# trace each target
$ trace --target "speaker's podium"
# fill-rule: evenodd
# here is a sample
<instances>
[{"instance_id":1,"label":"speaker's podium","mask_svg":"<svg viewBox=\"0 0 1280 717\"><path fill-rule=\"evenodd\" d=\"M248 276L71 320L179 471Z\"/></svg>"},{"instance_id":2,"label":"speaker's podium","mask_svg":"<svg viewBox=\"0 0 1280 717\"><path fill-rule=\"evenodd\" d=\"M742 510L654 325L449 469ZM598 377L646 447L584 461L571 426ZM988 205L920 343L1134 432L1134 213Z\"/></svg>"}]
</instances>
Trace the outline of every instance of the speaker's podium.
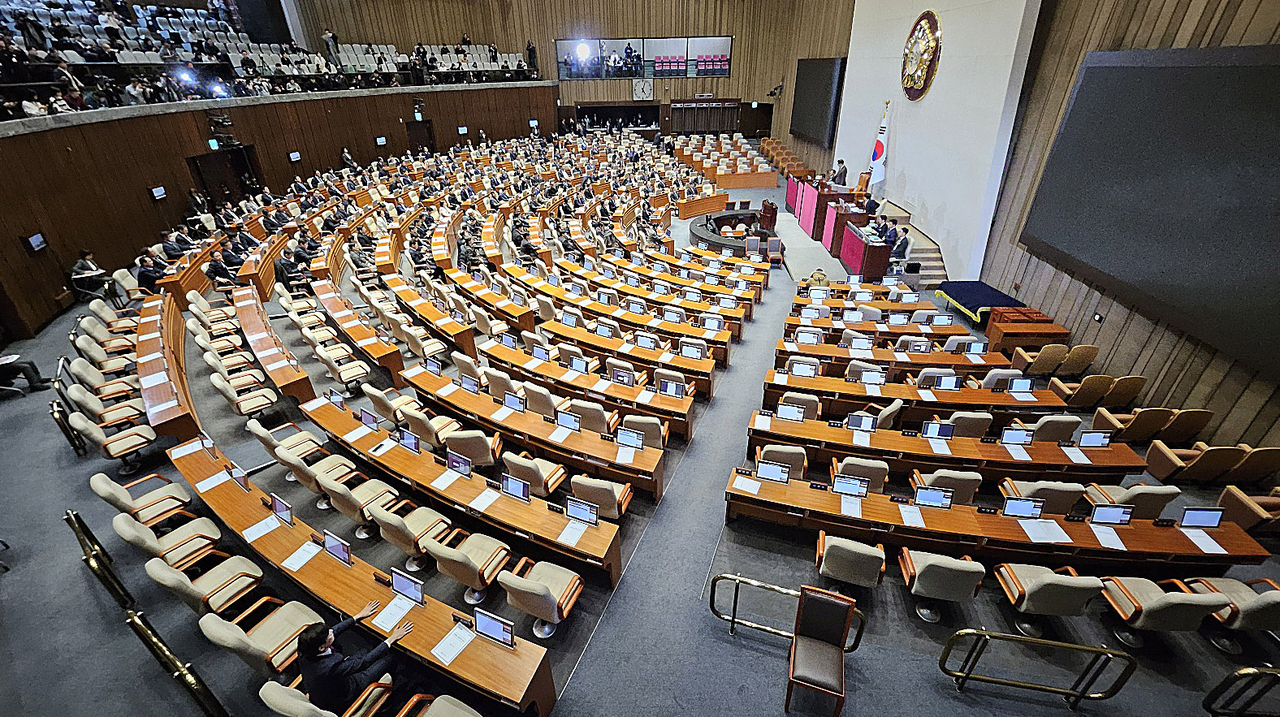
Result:
<instances>
[{"instance_id":1,"label":"speaker's podium","mask_svg":"<svg viewBox=\"0 0 1280 717\"><path fill-rule=\"evenodd\" d=\"M883 241L873 231L856 226L850 222L844 222L843 227L843 235L839 250L839 258L849 273L862 275L864 281L880 281L887 272L890 261L891 246Z\"/></svg>"}]
</instances>

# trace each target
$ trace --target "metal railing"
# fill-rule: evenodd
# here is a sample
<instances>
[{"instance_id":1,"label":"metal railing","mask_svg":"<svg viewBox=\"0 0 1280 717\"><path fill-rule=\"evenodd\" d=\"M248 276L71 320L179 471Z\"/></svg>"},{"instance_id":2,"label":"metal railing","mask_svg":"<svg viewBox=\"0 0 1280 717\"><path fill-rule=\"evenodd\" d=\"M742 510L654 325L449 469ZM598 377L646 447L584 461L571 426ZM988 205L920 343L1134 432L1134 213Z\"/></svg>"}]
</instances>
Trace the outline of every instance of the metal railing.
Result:
<instances>
[{"instance_id":1,"label":"metal railing","mask_svg":"<svg viewBox=\"0 0 1280 717\"><path fill-rule=\"evenodd\" d=\"M83 561L125 612L125 621L160 664L191 696L197 703L206 717L230 717L225 709L189 663L182 662L159 636L140 611L135 610L136 602L114 571L110 556L78 513L68 509L64 515L64 520L75 535L83 554Z\"/></svg>"},{"instance_id":2,"label":"metal railing","mask_svg":"<svg viewBox=\"0 0 1280 717\"><path fill-rule=\"evenodd\" d=\"M1255 705L1275 688L1280 682L1280 669L1268 667L1246 667L1229 674L1211 690L1206 695L1202 703L1203 708L1211 715L1218 717L1280 717L1280 712L1272 711L1254 711Z\"/></svg>"},{"instance_id":3,"label":"metal railing","mask_svg":"<svg viewBox=\"0 0 1280 717\"><path fill-rule=\"evenodd\" d=\"M1137 661L1128 653L1103 647L1095 647L970 628L955 631L948 640L939 659L939 669L954 680L958 691L963 691L965 684L971 681L1050 693L1062 696L1070 709L1075 710L1083 699L1104 700L1114 696L1121 690L1137 667ZM1070 687L1062 687L1019 680L1013 678L974 674L981 658L992 641L1016 643L1041 648L1050 648L1093 655ZM1115 660L1124 663L1122 670L1107 689L1095 692L1089 690ZM950 669L946 663L958 644L967 637L976 637L957 670Z\"/></svg>"},{"instance_id":4,"label":"metal railing","mask_svg":"<svg viewBox=\"0 0 1280 717\"><path fill-rule=\"evenodd\" d=\"M736 627L740 625L789 639L794 639L794 633L738 617L738 611L740 588L744 585L799 599L800 595L799 591L767 583L738 575L721 574L712 578L709 602L710 611L718 618L730 623L730 634L736 634ZM716 606L717 587L723 581L731 581L734 585L731 613L727 615L721 612ZM855 607L853 611L857 621L857 627L853 641L844 647L844 653L850 653L857 649L860 644L866 624L865 615Z\"/></svg>"}]
</instances>

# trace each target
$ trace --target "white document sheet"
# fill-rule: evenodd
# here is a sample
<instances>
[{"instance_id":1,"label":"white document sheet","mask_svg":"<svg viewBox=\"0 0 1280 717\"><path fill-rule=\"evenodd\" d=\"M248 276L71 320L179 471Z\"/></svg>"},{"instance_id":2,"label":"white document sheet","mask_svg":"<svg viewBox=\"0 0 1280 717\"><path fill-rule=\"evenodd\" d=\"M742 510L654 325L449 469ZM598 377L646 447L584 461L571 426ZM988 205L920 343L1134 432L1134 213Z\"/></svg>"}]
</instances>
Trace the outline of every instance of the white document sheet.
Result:
<instances>
[{"instance_id":1,"label":"white document sheet","mask_svg":"<svg viewBox=\"0 0 1280 717\"><path fill-rule=\"evenodd\" d=\"M734 488L754 495L758 495L761 485L760 481L744 476L736 475L732 484Z\"/></svg>"},{"instance_id":2,"label":"white document sheet","mask_svg":"<svg viewBox=\"0 0 1280 717\"><path fill-rule=\"evenodd\" d=\"M862 501L858 498L846 495L841 495L841 514L847 516L857 518L861 518Z\"/></svg>"},{"instance_id":3,"label":"white document sheet","mask_svg":"<svg viewBox=\"0 0 1280 717\"><path fill-rule=\"evenodd\" d=\"M252 542L282 525L278 518L273 514L248 528L243 531L243 536L247 542Z\"/></svg>"},{"instance_id":4,"label":"white document sheet","mask_svg":"<svg viewBox=\"0 0 1280 717\"><path fill-rule=\"evenodd\" d=\"M323 550L322 546L308 540L286 559L282 562L282 566L293 573L300 569L312 558Z\"/></svg>"},{"instance_id":5,"label":"white document sheet","mask_svg":"<svg viewBox=\"0 0 1280 717\"><path fill-rule=\"evenodd\" d=\"M459 623L452 628L431 651L432 655L444 665L448 666L461 652L467 646L475 639L475 633L463 624Z\"/></svg>"},{"instance_id":6,"label":"white document sheet","mask_svg":"<svg viewBox=\"0 0 1280 717\"><path fill-rule=\"evenodd\" d=\"M1096 538L1103 547L1118 550L1128 550L1115 529L1111 526L1099 525L1089 523L1090 527Z\"/></svg>"},{"instance_id":7,"label":"white document sheet","mask_svg":"<svg viewBox=\"0 0 1280 717\"><path fill-rule=\"evenodd\" d=\"M414 605L413 601L401 595L396 595L371 621L371 625L389 633L399 623Z\"/></svg>"},{"instance_id":8,"label":"white document sheet","mask_svg":"<svg viewBox=\"0 0 1280 717\"><path fill-rule=\"evenodd\" d=\"M926 525L919 507L912 505L899 504L900 515L903 523L908 526L920 528L925 528Z\"/></svg>"},{"instance_id":9,"label":"white document sheet","mask_svg":"<svg viewBox=\"0 0 1280 717\"><path fill-rule=\"evenodd\" d=\"M1224 554L1228 552L1201 528L1179 528L1202 552L1209 554Z\"/></svg>"},{"instance_id":10,"label":"white document sheet","mask_svg":"<svg viewBox=\"0 0 1280 717\"><path fill-rule=\"evenodd\" d=\"M1031 541L1037 543L1068 543L1072 542L1068 535L1057 522L1051 519L1020 519L1018 522Z\"/></svg>"}]
</instances>

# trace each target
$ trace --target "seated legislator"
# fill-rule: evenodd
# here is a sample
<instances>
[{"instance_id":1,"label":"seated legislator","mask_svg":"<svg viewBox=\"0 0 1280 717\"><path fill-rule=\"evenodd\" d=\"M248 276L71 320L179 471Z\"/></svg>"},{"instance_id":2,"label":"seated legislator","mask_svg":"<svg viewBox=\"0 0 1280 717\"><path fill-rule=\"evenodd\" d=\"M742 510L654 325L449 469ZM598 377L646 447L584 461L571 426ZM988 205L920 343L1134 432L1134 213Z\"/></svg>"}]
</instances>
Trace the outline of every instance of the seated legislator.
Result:
<instances>
[{"instance_id":1,"label":"seated legislator","mask_svg":"<svg viewBox=\"0 0 1280 717\"><path fill-rule=\"evenodd\" d=\"M285 248L281 256L274 261L275 275L276 280L285 286L287 290L291 292L295 290L297 284L302 283L305 279L300 266L293 256L293 250Z\"/></svg>"},{"instance_id":2,"label":"seated legislator","mask_svg":"<svg viewBox=\"0 0 1280 717\"><path fill-rule=\"evenodd\" d=\"M354 616L338 623L331 628L317 622L304 628L298 639L298 663L304 686L311 703L317 707L340 714L346 710L367 686L389 672L396 657L388 648L412 631L412 622L403 622L396 626L384 641L362 655L344 656L334 648L335 637L358 621L376 614L380 606L379 601L372 601Z\"/></svg>"}]
</instances>

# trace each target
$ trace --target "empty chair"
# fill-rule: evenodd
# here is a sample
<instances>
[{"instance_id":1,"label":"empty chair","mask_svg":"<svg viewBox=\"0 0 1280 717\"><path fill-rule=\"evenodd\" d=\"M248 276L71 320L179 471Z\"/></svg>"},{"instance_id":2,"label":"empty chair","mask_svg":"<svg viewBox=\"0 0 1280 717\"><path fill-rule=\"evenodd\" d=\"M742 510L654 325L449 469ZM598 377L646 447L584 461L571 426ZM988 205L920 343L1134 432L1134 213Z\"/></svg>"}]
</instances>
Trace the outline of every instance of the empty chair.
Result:
<instances>
[{"instance_id":1,"label":"empty chair","mask_svg":"<svg viewBox=\"0 0 1280 717\"><path fill-rule=\"evenodd\" d=\"M209 377L211 383L238 415L247 416L261 412L274 406L279 396L272 389L261 386L242 392L238 392L219 374L215 373Z\"/></svg>"},{"instance_id":2,"label":"empty chair","mask_svg":"<svg viewBox=\"0 0 1280 717\"><path fill-rule=\"evenodd\" d=\"M1280 470L1280 448L1274 447L1264 447L1252 448L1247 444L1242 443L1237 446L1246 449L1247 453L1241 461L1229 471L1218 479L1219 482L1247 485L1255 485L1265 482Z\"/></svg>"},{"instance_id":3,"label":"empty chair","mask_svg":"<svg viewBox=\"0 0 1280 717\"><path fill-rule=\"evenodd\" d=\"M1075 616L1083 614L1090 601L1102 592L1104 587L1102 581L1095 577L1082 577L1068 565L1053 571L1045 567L1023 564L1003 563L994 566L994 573L1012 607L1024 616L1015 622L1017 629L1025 635L1039 638L1043 633L1043 628L1025 617L1030 615L1053 616Z\"/></svg>"},{"instance_id":4,"label":"empty chair","mask_svg":"<svg viewBox=\"0 0 1280 717\"><path fill-rule=\"evenodd\" d=\"M931 388L937 384L937 379L944 377L954 377L956 374L954 369L948 368L930 367L921 369L914 379L915 384L922 388Z\"/></svg>"},{"instance_id":5,"label":"empty chair","mask_svg":"<svg viewBox=\"0 0 1280 717\"><path fill-rule=\"evenodd\" d=\"M445 437L445 443L447 450L457 453L469 459L473 467L487 467L495 465L501 452L502 441L501 436L497 435L490 437L478 430L457 430Z\"/></svg>"},{"instance_id":6,"label":"empty chair","mask_svg":"<svg viewBox=\"0 0 1280 717\"><path fill-rule=\"evenodd\" d=\"M221 536L218 528L209 518L197 518L182 524L161 536L126 513L119 513L112 518L112 528L119 537L150 556L163 559L166 564L181 570L196 563L214 548Z\"/></svg>"},{"instance_id":7,"label":"empty chair","mask_svg":"<svg viewBox=\"0 0 1280 717\"><path fill-rule=\"evenodd\" d=\"M1146 456L1148 471L1155 478L1163 482L1171 481L1205 483L1219 478L1238 465L1248 453L1246 448L1239 446L1221 446L1211 447L1203 442L1197 442L1191 449L1171 449L1158 439L1151 443Z\"/></svg>"},{"instance_id":8,"label":"empty chair","mask_svg":"<svg viewBox=\"0 0 1280 717\"><path fill-rule=\"evenodd\" d=\"M1224 509L1223 520L1234 522L1251 534L1264 534L1280 529L1280 488L1274 488L1266 495L1247 495L1239 487L1228 485L1220 493L1216 505Z\"/></svg>"},{"instance_id":9,"label":"empty chair","mask_svg":"<svg viewBox=\"0 0 1280 717\"><path fill-rule=\"evenodd\" d=\"M880 371L884 368L873 364L857 360L850 360L844 374L846 378L860 380L863 371Z\"/></svg>"},{"instance_id":10,"label":"empty chair","mask_svg":"<svg viewBox=\"0 0 1280 717\"><path fill-rule=\"evenodd\" d=\"M875 418L875 427L879 429L883 428L887 429L892 427L898 414L904 405L903 399L894 399L889 405L882 408L875 407L874 405L869 405L867 410L854 412L853 415L864 416L871 416ZM875 413L870 412L873 409L877 409Z\"/></svg>"},{"instance_id":11,"label":"empty chair","mask_svg":"<svg viewBox=\"0 0 1280 717\"><path fill-rule=\"evenodd\" d=\"M368 479L351 488L322 476L317 476L317 482L335 508L351 521L357 524L355 535L361 539L368 539L373 533L370 527L375 523L368 509L373 506L389 509L398 497L398 492L379 479Z\"/></svg>"},{"instance_id":12,"label":"empty chair","mask_svg":"<svg viewBox=\"0 0 1280 717\"><path fill-rule=\"evenodd\" d=\"M605 358L605 368L609 375L615 370L637 374L635 367L631 362L611 357Z\"/></svg>"},{"instance_id":13,"label":"empty chair","mask_svg":"<svg viewBox=\"0 0 1280 717\"><path fill-rule=\"evenodd\" d=\"M999 485L1000 492L1007 497L1039 498L1045 500L1041 511L1052 514L1068 514L1085 493L1085 486L1078 483L1046 480L1036 481L1017 481L1005 477Z\"/></svg>"},{"instance_id":14,"label":"empty chair","mask_svg":"<svg viewBox=\"0 0 1280 717\"><path fill-rule=\"evenodd\" d=\"M812 367L814 375L818 376L822 375L822 370L820 362L816 359L806 357L792 356L787 359L785 367L786 371L790 374L795 373L795 366L801 364Z\"/></svg>"},{"instance_id":15,"label":"empty chair","mask_svg":"<svg viewBox=\"0 0 1280 717\"><path fill-rule=\"evenodd\" d=\"M705 359L712 356L708 343L702 339L681 337L679 340L679 348L682 354L687 349L693 349L697 356Z\"/></svg>"},{"instance_id":16,"label":"empty chair","mask_svg":"<svg viewBox=\"0 0 1280 717\"><path fill-rule=\"evenodd\" d=\"M1048 415L1040 417L1034 424L1029 426L1019 419L1015 418L1012 423L1019 427L1032 430L1032 441L1050 441L1055 442L1071 440L1076 430L1083 421L1079 416L1067 415Z\"/></svg>"},{"instance_id":17,"label":"empty chair","mask_svg":"<svg viewBox=\"0 0 1280 717\"><path fill-rule=\"evenodd\" d=\"M1049 389L1065 402L1068 408L1077 409L1096 407L1113 385L1116 379L1105 375L1092 375L1085 377L1080 383L1064 383L1055 377L1050 379Z\"/></svg>"},{"instance_id":18,"label":"empty chair","mask_svg":"<svg viewBox=\"0 0 1280 717\"><path fill-rule=\"evenodd\" d=\"M73 412L67 417L71 428L97 447L104 458L121 460L122 464L118 472L122 476L129 476L140 470L138 453L154 443L157 437L151 426L134 426L108 436L102 428L79 412Z\"/></svg>"},{"instance_id":19,"label":"empty chair","mask_svg":"<svg viewBox=\"0 0 1280 717\"><path fill-rule=\"evenodd\" d=\"M565 408L569 403L568 399L554 396L543 386L531 382L523 384L527 409L545 416L554 418L556 411Z\"/></svg>"},{"instance_id":20,"label":"empty chair","mask_svg":"<svg viewBox=\"0 0 1280 717\"><path fill-rule=\"evenodd\" d=\"M274 457L276 448L284 447L303 458L321 450L322 440L308 431L302 430L295 424L291 422L283 424L272 429L266 429L255 419L249 419L246 423L246 428L263 446L270 456ZM293 433L286 435L278 435L287 429L293 429Z\"/></svg>"},{"instance_id":21,"label":"empty chair","mask_svg":"<svg viewBox=\"0 0 1280 717\"><path fill-rule=\"evenodd\" d=\"M186 510L191 500L189 493L182 485L173 483L166 477L154 473L121 486L102 472L90 477L89 485L98 496L121 513L129 515L146 526L151 527L178 515L184 515L191 518L196 517ZM129 494L129 489L153 479L160 481L160 485L136 497Z\"/></svg>"},{"instance_id":22,"label":"empty chair","mask_svg":"<svg viewBox=\"0 0 1280 717\"><path fill-rule=\"evenodd\" d=\"M66 395L74 405L69 407L89 415L101 428L116 428L124 424L136 425L140 420L145 420L145 407L141 398L127 399L108 405L81 385L74 383L66 387Z\"/></svg>"},{"instance_id":23,"label":"empty chair","mask_svg":"<svg viewBox=\"0 0 1280 717\"><path fill-rule=\"evenodd\" d=\"M1153 408L1140 408L1129 414L1120 413L1114 414L1105 408L1100 407L1095 410L1091 426L1093 430L1112 430L1111 442L1140 443L1152 440L1172 419L1177 411L1173 409L1159 407Z\"/></svg>"},{"instance_id":24,"label":"empty chair","mask_svg":"<svg viewBox=\"0 0 1280 717\"><path fill-rule=\"evenodd\" d=\"M495 338L509 331L509 326L505 322L498 320L492 318L489 313L477 307L473 307L473 315L478 329L487 336Z\"/></svg>"},{"instance_id":25,"label":"empty chair","mask_svg":"<svg viewBox=\"0 0 1280 717\"><path fill-rule=\"evenodd\" d=\"M487 386L487 380L477 363L468 356L457 351L453 351L450 355L450 359L460 374L473 378L482 388Z\"/></svg>"},{"instance_id":26,"label":"empty chair","mask_svg":"<svg viewBox=\"0 0 1280 717\"><path fill-rule=\"evenodd\" d=\"M923 474L918 470L913 470L908 478L913 489L923 487L947 488L953 490L952 499L953 504L962 505L971 503L975 493L981 485L983 480L982 474L974 471L967 471L948 469L940 469L928 474Z\"/></svg>"},{"instance_id":27,"label":"empty chair","mask_svg":"<svg viewBox=\"0 0 1280 717\"><path fill-rule=\"evenodd\" d=\"M136 357L129 355L110 355L89 335L80 335L75 338L73 344L79 354L88 361L99 371L105 374L119 374L129 371L134 364Z\"/></svg>"},{"instance_id":28,"label":"empty chair","mask_svg":"<svg viewBox=\"0 0 1280 717\"><path fill-rule=\"evenodd\" d=\"M94 299L87 305L92 314L112 333L126 333L136 331L138 324L135 311L131 309L118 311L112 309L101 299ZM121 313L130 313L134 316L126 316Z\"/></svg>"},{"instance_id":29,"label":"empty chair","mask_svg":"<svg viewBox=\"0 0 1280 717\"><path fill-rule=\"evenodd\" d=\"M446 416L429 417L426 413L406 405L402 410L409 430L430 446L432 450L437 451L445 447L445 438L454 432L461 429L461 424L456 419Z\"/></svg>"},{"instance_id":30,"label":"empty chair","mask_svg":"<svg viewBox=\"0 0 1280 717\"><path fill-rule=\"evenodd\" d=\"M1195 439L1213 417L1214 413L1206 409L1181 409L1176 411L1173 417L1167 425L1161 429L1156 437L1169 446L1174 446L1187 443Z\"/></svg>"},{"instance_id":31,"label":"empty chair","mask_svg":"<svg viewBox=\"0 0 1280 717\"><path fill-rule=\"evenodd\" d=\"M1190 591L1178 579L1158 582L1136 577L1103 577L1104 597L1124 623L1124 627L1117 627L1113 632L1121 642L1132 648L1141 648L1145 640L1137 631L1171 632L1197 630L1208 615L1230 607L1232 601L1224 595L1212 592L1199 593ZM1165 591L1164 584L1174 586L1174 591Z\"/></svg>"},{"instance_id":32,"label":"empty chair","mask_svg":"<svg viewBox=\"0 0 1280 717\"><path fill-rule=\"evenodd\" d=\"M135 351L135 340L131 337L112 333L103 323L93 316L83 316L77 322L77 330L80 334L89 335L105 351L109 354L120 354Z\"/></svg>"},{"instance_id":33,"label":"empty chair","mask_svg":"<svg viewBox=\"0 0 1280 717\"><path fill-rule=\"evenodd\" d=\"M854 615L859 615L853 600L835 593L804 585L800 591L793 641L790 650L787 692L784 708L788 712L794 685L798 685L835 697L835 716L841 713L845 699L844 678L845 673L844 648Z\"/></svg>"},{"instance_id":34,"label":"empty chair","mask_svg":"<svg viewBox=\"0 0 1280 717\"><path fill-rule=\"evenodd\" d=\"M404 568L411 573L422 569L422 559L426 554L425 543L438 541L450 530L451 524L447 518L431 508L414 504L406 499L393 506L384 507L376 504L368 505L367 511L374 522L378 525L381 537L408 556ZM408 508L407 512L402 515L398 512Z\"/></svg>"},{"instance_id":35,"label":"empty chair","mask_svg":"<svg viewBox=\"0 0 1280 717\"><path fill-rule=\"evenodd\" d=\"M1181 490L1175 486L1151 485L1139 482L1126 487L1115 485L1101 485L1093 482L1086 486L1085 497L1092 505L1103 504L1133 505L1132 519L1154 520L1159 518L1165 506L1180 494Z\"/></svg>"},{"instance_id":36,"label":"empty chair","mask_svg":"<svg viewBox=\"0 0 1280 717\"><path fill-rule=\"evenodd\" d=\"M566 343L556 344L555 350L560 362L570 366L572 358L577 358L583 361L587 364L587 373L596 373L599 369L598 361L594 358L588 358L583 353L576 345Z\"/></svg>"},{"instance_id":37,"label":"empty chair","mask_svg":"<svg viewBox=\"0 0 1280 717\"><path fill-rule=\"evenodd\" d=\"M807 480L807 454L804 448L797 446L771 444L757 448L756 457L757 464L760 460L786 465L789 471L788 475L791 480Z\"/></svg>"},{"instance_id":38,"label":"empty chair","mask_svg":"<svg viewBox=\"0 0 1280 717\"><path fill-rule=\"evenodd\" d=\"M149 559L144 567L147 574L157 583L176 595L189 607L199 614L213 613L221 614L260 585L263 575L261 568L244 556L229 556L217 564L205 570L193 578L169 565L164 559L158 557Z\"/></svg>"},{"instance_id":39,"label":"empty chair","mask_svg":"<svg viewBox=\"0 0 1280 717\"><path fill-rule=\"evenodd\" d=\"M611 434L620 422L619 414L615 411L606 411L602 405L596 402L577 399L571 399L569 410L581 417L581 428L603 434Z\"/></svg>"},{"instance_id":40,"label":"empty chair","mask_svg":"<svg viewBox=\"0 0 1280 717\"><path fill-rule=\"evenodd\" d=\"M889 467L886 461L853 457L844 457L837 462L835 458L832 459L831 476L839 474L862 478L868 480L868 493L882 493L888 476Z\"/></svg>"},{"instance_id":41,"label":"empty chair","mask_svg":"<svg viewBox=\"0 0 1280 717\"><path fill-rule=\"evenodd\" d=\"M259 690L259 697L267 707L277 714L286 717L339 717L335 713L317 707L309 701L308 696L298 690L268 679ZM367 685L349 708L344 711L342 717L372 717L386 702L392 695L392 682L389 674L384 674L382 678Z\"/></svg>"},{"instance_id":42,"label":"empty chair","mask_svg":"<svg viewBox=\"0 0 1280 717\"><path fill-rule=\"evenodd\" d=\"M629 415L622 418L621 423L622 427L641 432L644 447L661 449L665 448L669 433L669 424L653 416Z\"/></svg>"},{"instance_id":43,"label":"empty chair","mask_svg":"<svg viewBox=\"0 0 1280 717\"><path fill-rule=\"evenodd\" d=\"M870 335L850 329L844 329L841 334L841 337L839 343L847 345L851 345L854 339L859 339L870 340L874 343L874 336Z\"/></svg>"},{"instance_id":44,"label":"empty chair","mask_svg":"<svg viewBox=\"0 0 1280 717\"><path fill-rule=\"evenodd\" d=\"M815 564L822 576L853 585L870 588L878 585L882 582L886 567L883 545L879 544L872 546L845 538L828 535L821 529L818 534Z\"/></svg>"},{"instance_id":45,"label":"empty chair","mask_svg":"<svg viewBox=\"0 0 1280 717\"><path fill-rule=\"evenodd\" d=\"M524 397L523 385L512 380L506 372L486 366L481 371L487 385L487 390L492 397L502 400L507 393L512 393Z\"/></svg>"},{"instance_id":46,"label":"empty chair","mask_svg":"<svg viewBox=\"0 0 1280 717\"><path fill-rule=\"evenodd\" d=\"M1099 347L1095 345L1077 345L1072 347L1054 372L1056 376L1074 377L1082 375L1091 365L1099 352Z\"/></svg>"},{"instance_id":47,"label":"empty chair","mask_svg":"<svg viewBox=\"0 0 1280 717\"><path fill-rule=\"evenodd\" d=\"M342 363L342 356L323 347L315 347L314 352L316 357L325 367L330 378L343 385L349 397L353 396L352 386L362 381L370 375L371 371L368 364L360 360L352 360Z\"/></svg>"},{"instance_id":48,"label":"empty chair","mask_svg":"<svg viewBox=\"0 0 1280 717\"><path fill-rule=\"evenodd\" d=\"M571 477L571 489L574 497L597 505L599 510L599 516L617 521L625 512L633 496L631 485L591 477L584 474L578 474Z\"/></svg>"},{"instance_id":49,"label":"empty chair","mask_svg":"<svg viewBox=\"0 0 1280 717\"><path fill-rule=\"evenodd\" d=\"M512 570L502 570L496 579L506 592L508 605L535 618L533 633L544 640L554 634L557 625L569 615L584 587L581 577L575 572L546 561L534 561L526 557L520 560Z\"/></svg>"},{"instance_id":50,"label":"empty chair","mask_svg":"<svg viewBox=\"0 0 1280 717\"><path fill-rule=\"evenodd\" d=\"M816 396L805 393L788 391L784 393L780 400L780 403L791 404L801 406L804 411L803 417L807 420L816 420L820 412L820 399Z\"/></svg>"},{"instance_id":51,"label":"empty chair","mask_svg":"<svg viewBox=\"0 0 1280 717\"><path fill-rule=\"evenodd\" d=\"M910 550L904 547L899 554L899 564L909 592L918 598L915 608L918 617L930 623L938 623L942 617L936 602L961 602L973 599L978 593L986 573L984 566L966 555L959 558L916 550Z\"/></svg>"},{"instance_id":52,"label":"empty chair","mask_svg":"<svg viewBox=\"0 0 1280 717\"><path fill-rule=\"evenodd\" d=\"M84 358L77 357L68 364L68 371L80 385L84 386L101 400L110 400L136 394L140 389L140 379L135 375L121 376L110 380L100 371Z\"/></svg>"},{"instance_id":53,"label":"empty chair","mask_svg":"<svg viewBox=\"0 0 1280 717\"><path fill-rule=\"evenodd\" d=\"M313 493L320 496L315 507L325 511L331 507L329 500L319 483L319 476L337 482L344 482L354 476L361 475L350 460L340 455L330 455L313 464L309 465L302 460L301 456L292 450L282 446L275 449L274 455L277 461L288 469L296 480Z\"/></svg>"},{"instance_id":54,"label":"empty chair","mask_svg":"<svg viewBox=\"0 0 1280 717\"><path fill-rule=\"evenodd\" d=\"M893 350L898 351L907 351L913 344L922 342L928 344L928 340L925 336L909 335L904 335L897 338L893 345Z\"/></svg>"},{"instance_id":55,"label":"empty chair","mask_svg":"<svg viewBox=\"0 0 1280 717\"><path fill-rule=\"evenodd\" d=\"M1272 631L1280 629L1280 588L1274 580L1263 578L1244 581L1218 577L1214 578L1190 578L1185 581L1185 587L1196 594L1214 594L1226 597L1231 603L1225 608L1212 614L1221 627L1231 631L1252 632ZM1210 637L1211 644L1229 654L1241 654L1240 646L1229 635L1216 631ZM1265 586L1260 594L1256 589L1257 585Z\"/></svg>"},{"instance_id":56,"label":"empty chair","mask_svg":"<svg viewBox=\"0 0 1280 717\"><path fill-rule=\"evenodd\" d=\"M402 425L406 424L403 409L407 407L417 410L421 410L421 405L414 396L401 394L393 389L381 390L367 383L361 383L361 389L365 396L369 398L375 412L391 423Z\"/></svg>"},{"instance_id":57,"label":"empty chair","mask_svg":"<svg viewBox=\"0 0 1280 717\"><path fill-rule=\"evenodd\" d=\"M1145 386L1147 381L1146 376L1136 375L1130 375L1117 378L1105 395L1100 400L1097 405L1108 408L1125 408L1134 402Z\"/></svg>"},{"instance_id":58,"label":"empty chair","mask_svg":"<svg viewBox=\"0 0 1280 717\"><path fill-rule=\"evenodd\" d=\"M501 456L508 473L528 483L533 494L545 498L555 491L567 476L565 469L559 464L542 459L534 458L526 452L517 453L506 451Z\"/></svg>"},{"instance_id":59,"label":"empty chair","mask_svg":"<svg viewBox=\"0 0 1280 717\"><path fill-rule=\"evenodd\" d=\"M947 418L940 422L953 426L953 437L967 437L980 438L985 436L994 419L992 414L984 411L955 411Z\"/></svg>"},{"instance_id":60,"label":"empty chair","mask_svg":"<svg viewBox=\"0 0 1280 717\"><path fill-rule=\"evenodd\" d=\"M1048 376L1053 374L1061 365L1068 355L1068 347L1063 344L1048 344L1036 351L1028 351L1021 347L1016 348L1011 364L1012 368L1020 370L1027 376Z\"/></svg>"},{"instance_id":61,"label":"empty chair","mask_svg":"<svg viewBox=\"0 0 1280 717\"><path fill-rule=\"evenodd\" d=\"M272 612L246 631L239 625L212 613L202 616L197 623L203 635L213 643L232 652L260 675L269 679L283 672L295 662L297 655L297 638L306 626L323 621L320 616L304 604L294 601L287 603L269 596L258 603L278 605Z\"/></svg>"},{"instance_id":62,"label":"empty chair","mask_svg":"<svg viewBox=\"0 0 1280 717\"><path fill-rule=\"evenodd\" d=\"M542 346L550 353L553 348L550 342L538 333L522 330L520 333L523 343L526 352L532 353L534 346Z\"/></svg>"},{"instance_id":63,"label":"empty chair","mask_svg":"<svg viewBox=\"0 0 1280 717\"><path fill-rule=\"evenodd\" d=\"M1015 369L990 369L980 383L975 381L971 376L968 380L968 384L972 387L988 390L999 388L1007 388L1008 384L1010 380L1023 377L1022 372Z\"/></svg>"},{"instance_id":64,"label":"empty chair","mask_svg":"<svg viewBox=\"0 0 1280 717\"><path fill-rule=\"evenodd\" d=\"M438 571L467 587L463 598L468 604L475 605L483 602L487 588L510 560L511 550L505 543L485 535L477 533L470 534L456 527L446 538L438 542L432 541L424 543L423 547L436 561ZM448 545L460 536L462 540L456 547Z\"/></svg>"},{"instance_id":65,"label":"empty chair","mask_svg":"<svg viewBox=\"0 0 1280 717\"><path fill-rule=\"evenodd\" d=\"M795 330L795 339L796 343L818 345L823 344L825 339L823 330L800 327Z\"/></svg>"}]
</instances>

